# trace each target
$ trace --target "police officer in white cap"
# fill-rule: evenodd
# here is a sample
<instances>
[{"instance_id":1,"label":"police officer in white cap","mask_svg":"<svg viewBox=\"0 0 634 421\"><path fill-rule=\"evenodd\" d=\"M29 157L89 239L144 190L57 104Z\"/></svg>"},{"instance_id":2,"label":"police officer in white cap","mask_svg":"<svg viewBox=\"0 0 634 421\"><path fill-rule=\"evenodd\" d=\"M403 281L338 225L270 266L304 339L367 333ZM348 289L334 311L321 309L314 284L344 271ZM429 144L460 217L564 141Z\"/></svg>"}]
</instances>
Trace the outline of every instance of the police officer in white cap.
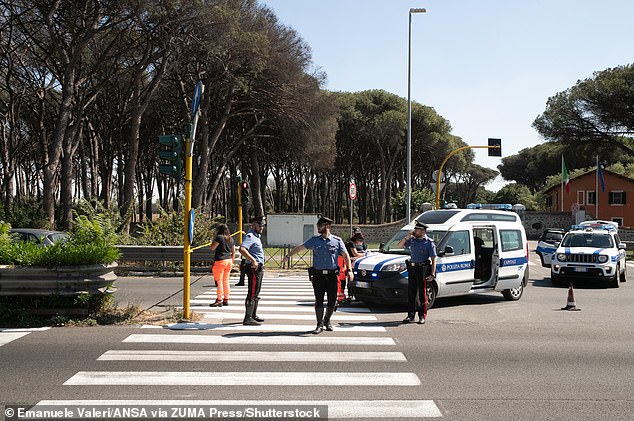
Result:
<instances>
[{"instance_id":1,"label":"police officer in white cap","mask_svg":"<svg viewBox=\"0 0 634 421\"><path fill-rule=\"evenodd\" d=\"M339 267L338 262L338 255L343 256L346 262L346 267L351 268L350 258L342 239L330 233L332 219L321 216L317 222L318 235L312 237L302 244L294 247L283 260L284 264L293 254L309 248L313 251L313 268L309 268L309 276L312 272L312 279L315 298L315 310L317 322L316 329L311 333L320 334L325 328L328 332L333 330L330 320L334 311L337 300L338 280ZM323 307L324 293L327 293L328 301L325 316ZM352 281L353 273L348 269L347 277Z\"/></svg>"},{"instance_id":2,"label":"police officer in white cap","mask_svg":"<svg viewBox=\"0 0 634 421\"><path fill-rule=\"evenodd\" d=\"M241 255L248 261L247 273L248 289L245 301L245 316L243 321L243 325L260 325L264 320L256 315L259 299L259 295L262 284L264 261L264 253L261 236L265 226L265 216L259 216L251 219L252 227L247 233L241 245L240 250Z\"/></svg>"},{"instance_id":3,"label":"police officer in white cap","mask_svg":"<svg viewBox=\"0 0 634 421\"><path fill-rule=\"evenodd\" d=\"M436 271L436 249L434 241L426 235L427 225L416 220L414 230L407 236L400 241L398 247L404 247L410 249L411 258L406 261L408 272L408 314L402 323L409 323L414 321L415 314L418 309L419 318L418 323L424 325L427 315L427 306L428 302L427 291L427 282L431 282L434 279Z\"/></svg>"}]
</instances>

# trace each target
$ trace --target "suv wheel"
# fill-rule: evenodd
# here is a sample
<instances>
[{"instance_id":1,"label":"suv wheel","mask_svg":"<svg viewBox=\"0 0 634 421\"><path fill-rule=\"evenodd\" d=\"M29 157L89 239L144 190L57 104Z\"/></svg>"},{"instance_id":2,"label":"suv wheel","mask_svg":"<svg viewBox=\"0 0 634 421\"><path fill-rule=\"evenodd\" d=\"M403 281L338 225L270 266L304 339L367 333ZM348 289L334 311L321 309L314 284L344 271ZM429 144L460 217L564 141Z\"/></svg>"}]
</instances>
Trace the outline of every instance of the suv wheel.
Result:
<instances>
[{"instance_id":1,"label":"suv wheel","mask_svg":"<svg viewBox=\"0 0 634 421\"><path fill-rule=\"evenodd\" d=\"M617 264L616 271L613 277L609 278L609 286L613 288L618 288L619 286L620 267Z\"/></svg>"},{"instance_id":2,"label":"suv wheel","mask_svg":"<svg viewBox=\"0 0 634 421\"><path fill-rule=\"evenodd\" d=\"M558 287L562 285L561 281L557 275L551 271L551 277L550 275L552 287L553 286L554 286Z\"/></svg>"}]
</instances>

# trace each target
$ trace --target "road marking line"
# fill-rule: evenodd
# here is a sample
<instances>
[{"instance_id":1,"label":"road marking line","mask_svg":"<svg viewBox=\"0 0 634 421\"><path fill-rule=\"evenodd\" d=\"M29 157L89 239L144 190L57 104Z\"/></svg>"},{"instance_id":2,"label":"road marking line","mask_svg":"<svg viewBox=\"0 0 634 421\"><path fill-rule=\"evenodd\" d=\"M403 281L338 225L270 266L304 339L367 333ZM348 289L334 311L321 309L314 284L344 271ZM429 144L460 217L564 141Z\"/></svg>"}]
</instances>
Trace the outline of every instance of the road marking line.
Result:
<instances>
[{"instance_id":1,"label":"road marking line","mask_svg":"<svg viewBox=\"0 0 634 421\"><path fill-rule=\"evenodd\" d=\"M320 361L329 362L407 362L402 352L345 352L331 351L326 353L322 352L266 351L232 351L228 353L213 351L137 350L109 350L96 359L100 361L222 361L247 361L272 362L276 361L295 362L316 362Z\"/></svg>"},{"instance_id":2,"label":"road marking line","mask_svg":"<svg viewBox=\"0 0 634 421\"><path fill-rule=\"evenodd\" d=\"M174 407L193 406L214 406L269 407L292 406L296 407L307 406L328 406L328 419L349 418L399 419L404 418L438 418L443 416L441 412L433 400L376 400L326 400L322 401L316 400L47 400L38 402L31 410L37 410L49 406L62 406L66 407L75 406L153 406L157 405Z\"/></svg>"},{"instance_id":3,"label":"road marking line","mask_svg":"<svg viewBox=\"0 0 634 421\"><path fill-rule=\"evenodd\" d=\"M317 335L303 336L298 335L272 336L256 336L252 335L240 336L225 336L190 334L132 334L126 338L121 342L132 343L164 343L217 344L248 344L271 345L344 345L367 346L396 346L395 341L390 337L353 337Z\"/></svg>"},{"instance_id":4,"label":"road marking line","mask_svg":"<svg viewBox=\"0 0 634 421\"><path fill-rule=\"evenodd\" d=\"M32 332L4 332L0 333L0 346L2 346L13 341L18 339L31 333Z\"/></svg>"},{"instance_id":5,"label":"road marking line","mask_svg":"<svg viewBox=\"0 0 634 421\"><path fill-rule=\"evenodd\" d=\"M196 385L252 386L257 385L284 386L420 386L421 382L416 373L400 372L285 372L183 372L133 371L79 371L64 383L64 385L130 385L141 386L164 385L172 386L177 385L191 386Z\"/></svg>"},{"instance_id":6,"label":"road marking line","mask_svg":"<svg viewBox=\"0 0 634 421\"><path fill-rule=\"evenodd\" d=\"M52 328L48 327L42 327L38 328L0 328L0 332L29 332L44 331L49 330Z\"/></svg>"}]
</instances>

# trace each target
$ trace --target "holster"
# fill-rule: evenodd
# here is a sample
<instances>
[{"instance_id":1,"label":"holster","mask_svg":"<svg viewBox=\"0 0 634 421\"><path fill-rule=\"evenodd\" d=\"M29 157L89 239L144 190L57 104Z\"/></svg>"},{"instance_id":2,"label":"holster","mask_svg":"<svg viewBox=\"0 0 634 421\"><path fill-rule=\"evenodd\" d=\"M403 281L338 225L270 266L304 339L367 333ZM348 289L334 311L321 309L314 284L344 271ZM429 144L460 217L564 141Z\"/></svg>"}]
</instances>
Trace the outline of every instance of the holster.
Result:
<instances>
[{"instance_id":1,"label":"holster","mask_svg":"<svg viewBox=\"0 0 634 421\"><path fill-rule=\"evenodd\" d=\"M312 284L314 281L314 267L308 267L307 269L309 280Z\"/></svg>"}]
</instances>

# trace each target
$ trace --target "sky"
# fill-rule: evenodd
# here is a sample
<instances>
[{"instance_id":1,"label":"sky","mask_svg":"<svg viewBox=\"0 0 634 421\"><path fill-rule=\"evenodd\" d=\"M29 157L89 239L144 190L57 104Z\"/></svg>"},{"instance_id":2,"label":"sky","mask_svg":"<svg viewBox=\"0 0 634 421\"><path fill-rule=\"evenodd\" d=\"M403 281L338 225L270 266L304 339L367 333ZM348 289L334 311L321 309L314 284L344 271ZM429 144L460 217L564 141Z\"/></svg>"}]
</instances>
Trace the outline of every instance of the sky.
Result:
<instances>
[{"instance_id":1,"label":"sky","mask_svg":"<svg viewBox=\"0 0 634 421\"><path fill-rule=\"evenodd\" d=\"M502 156L514 155L523 149L545 142L532 127L533 122L545 109L548 98L573 86L580 80L592 78L594 72L634 62L634 0L628 0L418 0L259 0L272 9L283 24L294 29L311 48L314 66L327 74L326 90L356 92L371 89L382 89L407 99L409 8L426 8L426 13L412 15L411 100L432 107L452 125L452 133L471 146L487 145L487 138L502 138ZM476 164L496 170L501 158L488 157L486 149L473 149ZM486 188L495 192L508 182L499 177Z\"/></svg>"}]
</instances>

